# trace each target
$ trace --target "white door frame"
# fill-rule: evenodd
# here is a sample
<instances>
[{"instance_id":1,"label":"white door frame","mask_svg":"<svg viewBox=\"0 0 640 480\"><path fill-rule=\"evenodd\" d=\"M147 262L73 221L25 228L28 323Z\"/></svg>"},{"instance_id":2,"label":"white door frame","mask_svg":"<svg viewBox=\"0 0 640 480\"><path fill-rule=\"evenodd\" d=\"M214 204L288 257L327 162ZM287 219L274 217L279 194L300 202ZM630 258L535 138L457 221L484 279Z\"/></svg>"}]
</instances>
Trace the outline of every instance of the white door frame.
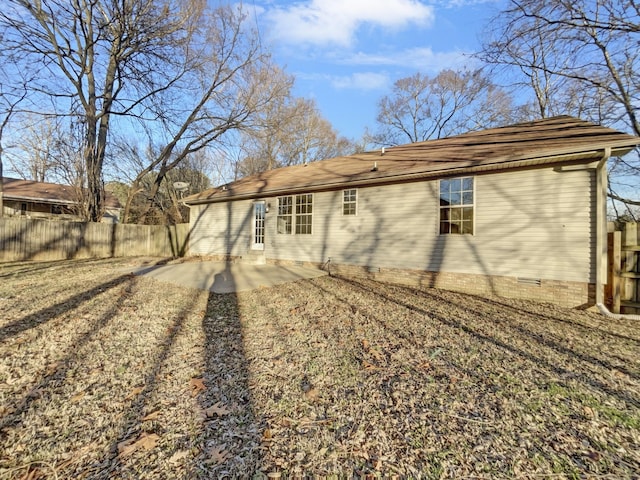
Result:
<instances>
[{"instance_id":1,"label":"white door frame","mask_svg":"<svg viewBox=\"0 0 640 480\"><path fill-rule=\"evenodd\" d=\"M265 201L257 201L253 203L252 239L251 249L255 250L264 250L266 203Z\"/></svg>"}]
</instances>

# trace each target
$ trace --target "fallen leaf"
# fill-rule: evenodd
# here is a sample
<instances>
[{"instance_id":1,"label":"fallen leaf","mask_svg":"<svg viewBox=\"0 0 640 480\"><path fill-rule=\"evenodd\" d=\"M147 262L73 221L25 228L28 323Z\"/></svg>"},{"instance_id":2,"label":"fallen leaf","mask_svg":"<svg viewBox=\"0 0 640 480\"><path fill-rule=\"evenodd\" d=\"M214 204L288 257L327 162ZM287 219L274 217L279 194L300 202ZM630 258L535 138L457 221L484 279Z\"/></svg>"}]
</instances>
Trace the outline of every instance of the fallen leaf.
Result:
<instances>
[{"instance_id":1,"label":"fallen leaf","mask_svg":"<svg viewBox=\"0 0 640 480\"><path fill-rule=\"evenodd\" d=\"M205 410L207 417L213 417L214 415L223 416L228 414L232 412L223 405L222 406L221 402L217 402L217 403L210 407Z\"/></svg>"},{"instance_id":2,"label":"fallen leaf","mask_svg":"<svg viewBox=\"0 0 640 480\"><path fill-rule=\"evenodd\" d=\"M366 370L370 371L375 370L379 370L380 368L380 367L365 361L362 362L362 367Z\"/></svg>"},{"instance_id":3,"label":"fallen leaf","mask_svg":"<svg viewBox=\"0 0 640 480\"><path fill-rule=\"evenodd\" d=\"M592 451L588 453L588 457L593 461L595 462L599 462L600 458L600 454L599 453L595 451Z\"/></svg>"},{"instance_id":4,"label":"fallen leaf","mask_svg":"<svg viewBox=\"0 0 640 480\"><path fill-rule=\"evenodd\" d=\"M354 450L353 453L358 456L367 460L371 459L370 458L369 453L363 450Z\"/></svg>"},{"instance_id":5,"label":"fallen leaf","mask_svg":"<svg viewBox=\"0 0 640 480\"><path fill-rule=\"evenodd\" d=\"M74 403L79 401L85 396L85 392L83 391L80 392L74 395L70 398L70 401Z\"/></svg>"},{"instance_id":6,"label":"fallen leaf","mask_svg":"<svg viewBox=\"0 0 640 480\"><path fill-rule=\"evenodd\" d=\"M378 349L371 347L369 342L365 339L361 341L363 349L378 361L384 361L385 357Z\"/></svg>"},{"instance_id":7,"label":"fallen leaf","mask_svg":"<svg viewBox=\"0 0 640 480\"><path fill-rule=\"evenodd\" d=\"M21 477L20 476L20 480L34 480L39 477L40 477L40 471L36 468L32 470L29 468L27 472Z\"/></svg>"},{"instance_id":8,"label":"fallen leaf","mask_svg":"<svg viewBox=\"0 0 640 480\"><path fill-rule=\"evenodd\" d=\"M142 392L143 392L144 388L145 387L135 387L131 392L125 399L125 401L130 400L134 398Z\"/></svg>"},{"instance_id":9,"label":"fallen leaf","mask_svg":"<svg viewBox=\"0 0 640 480\"><path fill-rule=\"evenodd\" d=\"M125 457L129 455L134 452L136 448L134 447L135 441L134 439L129 439L118 443L117 447L118 453L118 457Z\"/></svg>"},{"instance_id":10,"label":"fallen leaf","mask_svg":"<svg viewBox=\"0 0 640 480\"><path fill-rule=\"evenodd\" d=\"M293 423L292 419L291 419L287 417L283 417L280 422L280 425L284 427L291 427Z\"/></svg>"},{"instance_id":11,"label":"fallen leaf","mask_svg":"<svg viewBox=\"0 0 640 480\"><path fill-rule=\"evenodd\" d=\"M143 416L142 421L149 421L157 419L160 415L161 414L160 410L158 410L147 414L144 418Z\"/></svg>"},{"instance_id":12,"label":"fallen leaf","mask_svg":"<svg viewBox=\"0 0 640 480\"><path fill-rule=\"evenodd\" d=\"M312 388L310 389L304 393L304 395L307 400L314 400L319 396L319 392L316 388Z\"/></svg>"},{"instance_id":13,"label":"fallen leaf","mask_svg":"<svg viewBox=\"0 0 640 480\"><path fill-rule=\"evenodd\" d=\"M225 445L221 445L223 446L218 446L210 448L208 452L209 459L204 462L208 464L218 465L224 462L228 458L229 454L225 449Z\"/></svg>"},{"instance_id":14,"label":"fallen leaf","mask_svg":"<svg viewBox=\"0 0 640 480\"><path fill-rule=\"evenodd\" d=\"M584 406L583 410L586 417L590 419L593 419L597 416L592 408L588 406Z\"/></svg>"},{"instance_id":15,"label":"fallen leaf","mask_svg":"<svg viewBox=\"0 0 640 480\"><path fill-rule=\"evenodd\" d=\"M122 458L132 454L137 450L141 449L141 448L148 451L156 447L157 441L161 438L156 434L148 434L144 433L135 441L131 440L127 440L119 443L117 447L119 452L119 457Z\"/></svg>"},{"instance_id":16,"label":"fallen leaf","mask_svg":"<svg viewBox=\"0 0 640 480\"><path fill-rule=\"evenodd\" d=\"M170 458L168 463L175 464L173 465L178 464L178 463L189 455L189 451L187 450L176 451Z\"/></svg>"},{"instance_id":17,"label":"fallen leaf","mask_svg":"<svg viewBox=\"0 0 640 480\"><path fill-rule=\"evenodd\" d=\"M271 430L267 428L264 432L262 438L262 442L263 446L268 447L270 446L273 440L272 434Z\"/></svg>"},{"instance_id":18,"label":"fallen leaf","mask_svg":"<svg viewBox=\"0 0 640 480\"><path fill-rule=\"evenodd\" d=\"M374 348L370 348L368 351L369 354L377 360L379 361L383 361L385 358L383 354L378 350Z\"/></svg>"},{"instance_id":19,"label":"fallen leaf","mask_svg":"<svg viewBox=\"0 0 640 480\"><path fill-rule=\"evenodd\" d=\"M190 380L191 394L193 396L195 396L202 391L206 390L206 387L202 378L193 378Z\"/></svg>"},{"instance_id":20,"label":"fallen leaf","mask_svg":"<svg viewBox=\"0 0 640 480\"><path fill-rule=\"evenodd\" d=\"M47 365L45 374L46 376L50 376L54 374L57 371L61 364L61 362L54 362Z\"/></svg>"}]
</instances>

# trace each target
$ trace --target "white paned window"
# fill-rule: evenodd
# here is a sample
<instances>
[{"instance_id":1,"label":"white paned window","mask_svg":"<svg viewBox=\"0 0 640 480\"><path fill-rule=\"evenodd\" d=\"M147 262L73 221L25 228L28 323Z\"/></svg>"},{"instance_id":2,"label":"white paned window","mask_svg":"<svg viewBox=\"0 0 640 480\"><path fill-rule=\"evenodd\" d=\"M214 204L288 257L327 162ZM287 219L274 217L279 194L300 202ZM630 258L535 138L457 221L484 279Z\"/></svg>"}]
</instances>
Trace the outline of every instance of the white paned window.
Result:
<instances>
[{"instance_id":1,"label":"white paned window","mask_svg":"<svg viewBox=\"0 0 640 480\"><path fill-rule=\"evenodd\" d=\"M294 195L282 197L278 197L277 230L277 234L312 234L313 194L303 194L301 195Z\"/></svg>"},{"instance_id":2,"label":"white paned window","mask_svg":"<svg viewBox=\"0 0 640 480\"><path fill-rule=\"evenodd\" d=\"M343 190L343 210L342 208L343 215L356 215L357 209L357 189L349 189L347 190Z\"/></svg>"},{"instance_id":3,"label":"white paned window","mask_svg":"<svg viewBox=\"0 0 640 480\"><path fill-rule=\"evenodd\" d=\"M313 194L304 194L302 195L296 195L295 218L295 234L312 234L312 220L313 198Z\"/></svg>"},{"instance_id":4,"label":"white paned window","mask_svg":"<svg viewBox=\"0 0 640 480\"><path fill-rule=\"evenodd\" d=\"M439 217L439 233L444 235L449 234L474 234L474 177L457 178L440 180L439 193L440 198Z\"/></svg>"},{"instance_id":5,"label":"white paned window","mask_svg":"<svg viewBox=\"0 0 640 480\"><path fill-rule=\"evenodd\" d=\"M277 234L292 234L293 214L293 196L286 196L284 197L279 197L278 200L277 227Z\"/></svg>"}]
</instances>

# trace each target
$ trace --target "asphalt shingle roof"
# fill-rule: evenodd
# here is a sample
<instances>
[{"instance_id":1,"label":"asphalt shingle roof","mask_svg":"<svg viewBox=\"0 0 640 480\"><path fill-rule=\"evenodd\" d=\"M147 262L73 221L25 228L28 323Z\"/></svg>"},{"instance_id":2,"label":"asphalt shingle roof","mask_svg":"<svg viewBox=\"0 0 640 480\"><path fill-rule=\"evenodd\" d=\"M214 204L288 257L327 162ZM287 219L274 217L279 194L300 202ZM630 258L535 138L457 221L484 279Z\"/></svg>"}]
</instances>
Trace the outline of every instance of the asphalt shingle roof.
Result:
<instances>
[{"instance_id":1,"label":"asphalt shingle roof","mask_svg":"<svg viewBox=\"0 0 640 480\"><path fill-rule=\"evenodd\" d=\"M232 183L203 191L185 198L186 203L195 204L305 192L416 180L422 178L435 178L458 174L507 169L553 163L559 164L586 163L601 158L605 148L611 148L611 155L621 155L640 144L640 138L569 116L561 116L526 123L474 132L447 138L402 145L376 151L329 159L302 165L279 168L243 178Z\"/></svg>"},{"instance_id":2,"label":"asphalt shingle roof","mask_svg":"<svg viewBox=\"0 0 640 480\"><path fill-rule=\"evenodd\" d=\"M5 199L13 200L66 205L75 205L78 201L77 192L74 187L64 185L45 182L41 182L3 177L3 195ZM107 207L114 208L120 208L121 206L116 197L106 191L105 203Z\"/></svg>"}]
</instances>

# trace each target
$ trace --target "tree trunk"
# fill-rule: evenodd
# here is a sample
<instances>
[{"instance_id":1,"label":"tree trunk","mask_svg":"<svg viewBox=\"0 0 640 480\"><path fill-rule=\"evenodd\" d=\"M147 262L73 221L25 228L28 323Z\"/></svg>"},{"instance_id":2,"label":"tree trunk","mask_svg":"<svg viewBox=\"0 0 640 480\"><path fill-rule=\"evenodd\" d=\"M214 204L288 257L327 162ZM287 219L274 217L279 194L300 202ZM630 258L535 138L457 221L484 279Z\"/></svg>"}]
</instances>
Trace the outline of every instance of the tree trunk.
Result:
<instances>
[{"instance_id":1,"label":"tree trunk","mask_svg":"<svg viewBox=\"0 0 640 480\"><path fill-rule=\"evenodd\" d=\"M4 204L3 200L4 186L3 172L2 153L2 148L0 145L0 218L3 218L4 214Z\"/></svg>"}]
</instances>

